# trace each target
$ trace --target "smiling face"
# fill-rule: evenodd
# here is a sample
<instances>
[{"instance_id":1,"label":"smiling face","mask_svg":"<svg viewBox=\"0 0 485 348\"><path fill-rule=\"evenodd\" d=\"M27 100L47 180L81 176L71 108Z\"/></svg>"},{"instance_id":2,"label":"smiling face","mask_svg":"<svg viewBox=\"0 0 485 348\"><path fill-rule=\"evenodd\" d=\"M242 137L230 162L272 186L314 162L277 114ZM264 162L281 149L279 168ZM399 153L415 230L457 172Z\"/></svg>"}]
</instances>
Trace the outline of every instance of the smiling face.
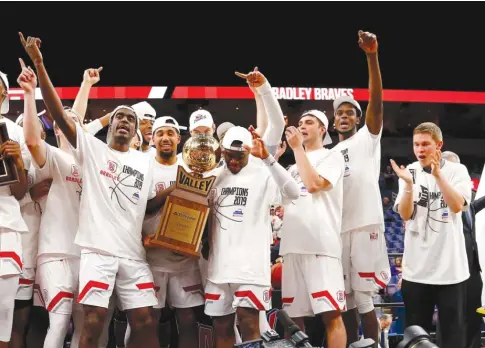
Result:
<instances>
[{"instance_id":1,"label":"smiling face","mask_svg":"<svg viewBox=\"0 0 485 348\"><path fill-rule=\"evenodd\" d=\"M178 132L173 127L165 126L157 129L153 136L153 141L156 147L159 156L167 159L176 156L177 147L180 142L181 138Z\"/></svg>"},{"instance_id":2,"label":"smiling face","mask_svg":"<svg viewBox=\"0 0 485 348\"><path fill-rule=\"evenodd\" d=\"M112 118L111 126L112 137L115 142L122 145L131 143L132 138L136 136L136 129L137 125L135 112L131 110L126 108L120 108Z\"/></svg>"},{"instance_id":3,"label":"smiling face","mask_svg":"<svg viewBox=\"0 0 485 348\"><path fill-rule=\"evenodd\" d=\"M348 103L342 103L335 112L335 121L334 119L335 128L339 134L345 134L352 133L356 132L356 128L360 121L360 117L358 117L357 109L352 104Z\"/></svg>"}]
</instances>

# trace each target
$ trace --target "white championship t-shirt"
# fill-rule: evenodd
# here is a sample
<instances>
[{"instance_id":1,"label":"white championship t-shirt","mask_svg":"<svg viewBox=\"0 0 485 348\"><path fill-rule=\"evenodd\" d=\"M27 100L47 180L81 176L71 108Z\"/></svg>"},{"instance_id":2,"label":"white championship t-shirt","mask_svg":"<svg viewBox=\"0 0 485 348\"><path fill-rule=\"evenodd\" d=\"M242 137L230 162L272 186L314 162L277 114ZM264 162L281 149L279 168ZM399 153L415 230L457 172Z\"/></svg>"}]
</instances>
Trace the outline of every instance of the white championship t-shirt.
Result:
<instances>
[{"instance_id":1,"label":"white championship t-shirt","mask_svg":"<svg viewBox=\"0 0 485 348\"><path fill-rule=\"evenodd\" d=\"M197 259L184 256L173 252L167 249L159 248L149 248L147 251L147 261L152 269L162 272L182 272L190 270L197 267L198 263ZM174 165L165 165L161 164L154 159L153 168L154 172L153 179L154 190L158 193L175 184L177 176L177 171L180 164L179 158ZM143 232L144 236L155 234L160 223L162 209L155 214L146 216L143 225Z\"/></svg>"},{"instance_id":2,"label":"white championship t-shirt","mask_svg":"<svg viewBox=\"0 0 485 348\"><path fill-rule=\"evenodd\" d=\"M379 135L372 135L365 124L355 135L344 141L339 142L333 149L340 152L344 159L344 176L343 189L344 195L342 225L342 233L361 228L367 226L376 225L380 226L382 233L384 230L384 223L382 203L379 187L379 182L381 151L380 141L382 133L382 127Z\"/></svg>"},{"instance_id":3,"label":"white championship t-shirt","mask_svg":"<svg viewBox=\"0 0 485 348\"><path fill-rule=\"evenodd\" d=\"M142 226L146 211L147 201L155 197L156 193L151 191L153 171L152 162L149 157L138 151L130 149L126 152L121 152L111 149L108 145L84 131L77 124L77 146L73 153L81 167L83 174L83 193L81 198L79 228L75 241L76 244L87 250L122 258L145 261L145 250L142 243Z\"/></svg>"},{"instance_id":4,"label":"white championship t-shirt","mask_svg":"<svg viewBox=\"0 0 485 348\"><path fill-rule=\"evenodd\" d=\"M0 231L14 231L23 233L27 233L28 229L21 215L19 202L17 200L11 193L10 186L0 186ZM20 144L25 171L30 169L31 158L30 153L25 144L23 129L10 120L0 115L0 123L5 123L8 131L9 139L10 139ZM5 173L5 169L3 167L0 172L1 173ZM1 166L4 162L0 162Z\"/></svg>"},{"instance_id":5,"label":"white championship t-shirt","mask_svg":"<svg viewBox=\"0 0 485 348\"><path fill-rule=\"evenodd\" d=\"M226 167L222 168L213 187L211 197L212 201L210 223L210 248L208 278L211 282L220 284L229 283L270 286L270 246L272 242L272 235L270 209L272 204L280 204L282 200L281 194L268 169L257 165L249 161L247 166L242 169L237 175L233 175Z\"/></svg>"},{"instance_id":6,"label":"white championship t-shirt","mask_svg":"<svg viewBox=\"0 0 485 348\"><path fill-rule=\"evenodd\" d=\"M406 224L403 259L402 264L402 278L408 281L426 284L435 284L439 285L454 284L464 281L469 278L469 273L461 213L456 214L451 211L447 205L433 175L426 173L417 161L408 166L414 181L413 190L414 210L413 217ZM445 161L441 169L441 173L447 182L465 198L467 210L471 200L471 180L465 165ZM398 206L404 194L405 182L400 178L399 183L399 190L394 209L398 211Z\"/></svg>"},{"instance_id":7,"label":"white championship t-shirt","mask_svg":"<svg viewBox=\"0 0 485 348\"><path fill-rule=\"evenodd\" d=\"M45 143L46 155L46 162L41 169L34 159L33 163L37 170L38 181L42 181L48 179L52 179L52 182L44 211L39 234L39 263L61 259L68 257L80 257L80 248L74 242L78 229L78 222L84 218L79 211L83 180L81 168L71 153L67 153L60 149Z\"/></svg>"},{"instance_id":8,"label":"white championship t-shirt","mask_svg":"<svg viewBox=\"0 0 485 348\"><path fill-rule=\"evenodd\" d=\"M339 152L326 149L320 149L312 152L307 152L308 159L319 175L329 181L333 185L330 190L309 193L302 181L296 164L290 167L289 171L300 187L300 198L285 206L284 223L282 229L282 236L279 255L297 254L324 255L341 259L342 249L340 235L342 220L343 188L344 161Z\"/></svg>"},{"instance_id":9,"label":"white championship t-shirt","mask_svg":"<svg viewBox=\"0 0 485 348\"><path fill-rule=\"evenodd\" d=\"M37 260L39 240L39 233L42 213L45 209L45 207L47 196L42 197L38 202L32 200L29 192L28 191L24 198L20 202L22 216L28 228L28 233L21 234L23 266L25 268L35 268L37 265ZM40 182L37 175L37 171L35 167L31 166L28 172L27 180L29 190L35 185Z\"/></svg>"}]
</instances>

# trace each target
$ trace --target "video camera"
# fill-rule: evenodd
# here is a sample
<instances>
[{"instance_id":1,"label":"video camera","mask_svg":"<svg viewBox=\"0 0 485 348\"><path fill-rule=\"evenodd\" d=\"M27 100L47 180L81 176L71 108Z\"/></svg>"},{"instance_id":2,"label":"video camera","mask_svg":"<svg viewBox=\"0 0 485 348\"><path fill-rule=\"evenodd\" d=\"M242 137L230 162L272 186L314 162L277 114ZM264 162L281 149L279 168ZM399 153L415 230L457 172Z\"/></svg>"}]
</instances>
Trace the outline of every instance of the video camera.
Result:
<instances>
[{"instance_id":1,"label":"video camera","mask_svg":"<svg viewBox=\"0 0 485 348\"><path fill-rule=\"evenodd\" d=\"M438 346L431 342L431 338L429 334L425 330L419 326L411 326L405 329L404 334L403 340L397 345L397 348L438 348Z\"/></svg>"},{"instance_id":2,"label":"video camera","mask_svg":"<svg viewBox=\"0 0 485 348\"><path fill-rule=\"evenodd\" d=\"M315 348L309 343L309 338L296 324L283 309L277 312L277 316L282 325L289 334L291 338L291 340L281 339L277 332L273 330L269 330L262 335L261 339L246 342L234 345L234 348ZM366 339L354 343L349 346L349 348L373 348L375 342L371 339Z\"/></svg>"}]
</instances>

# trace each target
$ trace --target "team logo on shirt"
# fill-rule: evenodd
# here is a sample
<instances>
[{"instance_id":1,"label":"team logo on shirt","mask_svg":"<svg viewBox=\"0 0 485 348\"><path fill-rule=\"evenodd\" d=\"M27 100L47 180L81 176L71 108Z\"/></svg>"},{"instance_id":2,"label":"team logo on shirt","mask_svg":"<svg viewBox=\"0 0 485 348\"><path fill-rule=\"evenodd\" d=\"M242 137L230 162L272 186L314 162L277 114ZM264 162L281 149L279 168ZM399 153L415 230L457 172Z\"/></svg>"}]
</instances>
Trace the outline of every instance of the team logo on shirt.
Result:
<instances>
[{"instance_id":1,"label":"team logo on shirt","mask_svg":"<svg viewBox=\"0 0 485 348\"><path fill-rule=\"evenodd\" d=\"M337 291L336 295L337 301L342 302L346 301L345 300L345 292L340 290L341 291Z\"/></svg>"},{"instance_id":2,"label":"team logo on shirt","mask_svg":"<svg viewBox=\"0 0 485 348\"><path fill-rule=\"evenodd\" d=\"M223 225L223 221L226 220L239 223L243 221L243 215L244 217L243 209L247 203L247 198L249 195L249 188L233 187L225 187L221 189L221 194L217 197L213 197L212 212L215 219L223 230L227 229ZM226 209L232 209L232 217ZM211 194L217 195L217 191L211 192Z\"/></svg>"},{"instance_id":3,"label":"team logo on shirt","mask_svg":"<svg viewBox=\"0 0 485 348\"><path fill-rule=\"evenodd\" d=\"M270 301L271 297L271 295L270 290L265 290L263 293L263 301L267 303Z\"/></svg>"},{"instance_id":4,"label":"team logo on shirt","mask_svg":"<svg viewBox=\"0 0 485 348\"><path fill-rule=\"evenodd\" d=\"M33 179L32 175L29 174L27 177L28 188L29 186L30 188L33 184Z\"/></svg>"},{"instance_id":5,"label":"team logo on shirt","mask_svg":"<svg viewBox=\"0 0 485 348\"><path fill-rule=\"evenodd\" d=\"M109 160L108 163L108 169L111 173L115 173L117 170L117 166L118 166L116 162Z\"/></svg>"},{"instance_id":6,"label":"team logo on shirt","mask_svg":"<svg viewBox=\"0 0 485 348\"><path fill-rule=\"evenodd\" d=\"M387 272L383 271L380 274L382 279L385 281L389 280L389 274Z\"/></svg>"},{"instance_id":7,"label":"team logo on shirt","mask_svg":"<svg viewBox=\"0 0 485 348\"><path fill-rule=\"evenodd\" d=\"M439 191L434 192L429 190L426 186L420 185L420 190L417 201L414 202L414 211L411 219L415 219L418 212L418 207L427 209L426 228L428 228L434 232L439 232L440 227L437 226L438 223L442 224L446 224L449 216L448 206L444 199L443 194Z\"/></svg>"},{"instance_id":8,"label":"team logo on shirt","mask_svg":"<svg viewBox=\"0 0 485 348\"><path fill-rule=\"evenodd\" d=\"M72 164L71 169L71 175L74 177L79 177L80 174L80 170L78 166L74 164Z\"/></svg>"},{"instance_id":9,"label":"team logo on shirt","mask_svg":"<svg viewBox=\"0 0 485 348\"><path fill-rule=\"evenodd\" d=\"M344 149L340 151L344 159L345 164L344 177L346 177L350 176L351 173L349 165L348 166L349 158L348 149Z\"/></svg>"},{"instance_id":10,"label":"team logo on shirt","mask_svg":"<svg viewBox=\"0 0 485 348\"><path fill-rule=\"evenodd\" d=\"M111 160L107 162L108 166L108 170L101 170L100 174L108 178L112 181L112 185L108 188L112 191L110 196L112 201L116 201L122 210L126 210L126 203L130 203L134 205L137 205L140 198L140 194L142 190L144 181L144 174L128 165L124 165L119 172L118 169L118 164Z\"/></svg>"},{"instance_id":11,"label":"team logo on shirt","mask_svg":"<svg viewBox=\"0 0 485 348\"><path fill-rule=\"evenodd\" d=\"M242 209L238 208L240 209L235 210L233 213L233 217L237 217L242 218L244 214L243 213Z\"/></svg>"},{"instance_id":12,"label":"team logo on shirt","mask_svg":"<svg viewBox=\"0 0 485 348\"><path fill-rule=\"evenodd\" d=\"M166 189L165 185L162 181L162 183L157 183L156 186L156 192L158 193Z\"/></svg>"}]
</instances>

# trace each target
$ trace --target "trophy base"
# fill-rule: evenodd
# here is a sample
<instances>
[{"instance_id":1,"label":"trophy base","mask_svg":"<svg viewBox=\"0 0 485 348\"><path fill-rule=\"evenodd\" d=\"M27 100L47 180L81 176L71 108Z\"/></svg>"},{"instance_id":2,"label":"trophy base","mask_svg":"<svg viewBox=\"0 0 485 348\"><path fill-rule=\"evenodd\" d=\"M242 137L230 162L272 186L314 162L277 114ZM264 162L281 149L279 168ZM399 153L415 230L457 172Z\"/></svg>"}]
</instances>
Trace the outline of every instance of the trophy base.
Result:
<instances>
[{"instance_id":1,"label":"trophy base","mask_svg":"<svg viewBox=\"0 0 485 348\"><path fill-rule=\"evenodd\" d=\"M200 258L201 254L201 253L195 250L165 242L158 240L151 240L148 244L149 247L159 247L163 248L168 249L174 252L185 256L197 258Z\"/></svg>"}]
</instances>

